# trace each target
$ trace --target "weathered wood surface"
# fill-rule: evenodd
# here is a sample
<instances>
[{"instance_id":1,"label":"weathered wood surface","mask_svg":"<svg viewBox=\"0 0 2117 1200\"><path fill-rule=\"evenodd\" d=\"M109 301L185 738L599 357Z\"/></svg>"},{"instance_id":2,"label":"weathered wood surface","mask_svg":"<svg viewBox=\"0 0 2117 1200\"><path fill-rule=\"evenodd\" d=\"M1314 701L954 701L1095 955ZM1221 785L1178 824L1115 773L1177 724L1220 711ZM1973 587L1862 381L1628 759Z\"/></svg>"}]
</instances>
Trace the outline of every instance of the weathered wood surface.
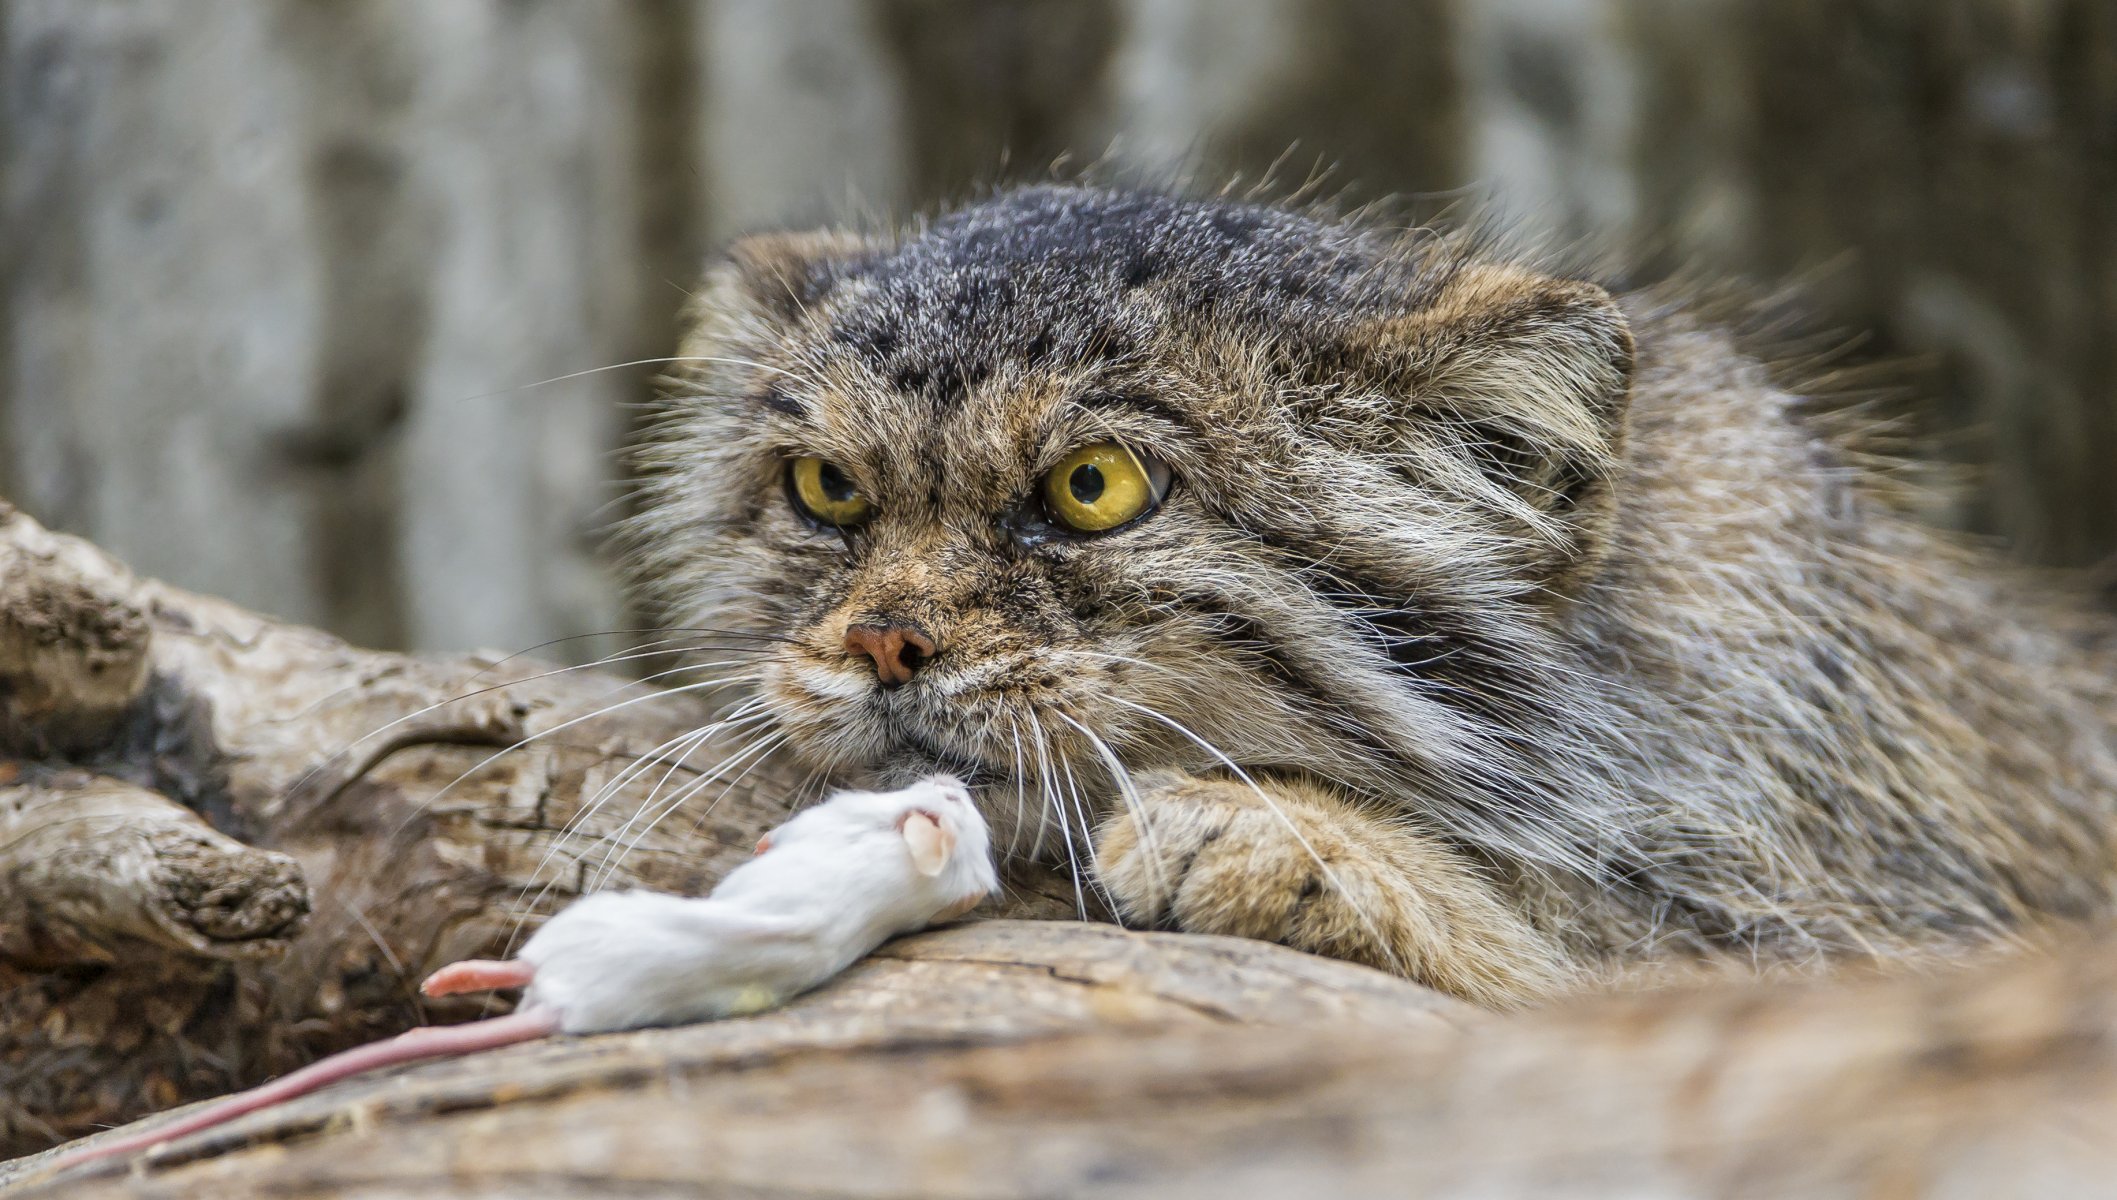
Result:
<instances>
[{"instance_id":1,"label":"weathered wood surface","mask_svg":"<svg viewBox=\"0 0 2117 1200\"><path fill-rule=\"evenodd\" d=\"M250 1188L278 1190L287 1178L239 1178L222 1162L203 1177L189 1166L241 1148L350 1132L360 1139L498 1106L581 1106L582 1132L615 1152L609 1159L576 1158L577 1148L516 1170L497 1161L468 1188L576 1188L587 1195L622 1183L655 1181L689 1190L742 1179L722 1172L736 1160L700 1169L700 1157L799 1155L807 1108L844 1126L818 1143L852 1167L862 1145L886 1143L888 1126L911 1109L928 1108L923 1120L951 1119L919 1092L963 1055L982 1047L1039 1046L1047 1054L1123 1032L1219 1028L1386 1026L1397 1036L1448 1035L1475 1018L1463 1006L1374 972L1251 942L1138 933L1075 923L991 921L897 942L818 993L777 1014L668 1031L552 1042L510 1054L436 1065L401 1077L367 1079L175 1146L152 1169L173 1195ZM726 1096L763 1138L744 1151L742 1137L705 1156L700 1138L721 1121L714 1108L690 1108L690 1089L722 1090L746 1074L757 1083L748 1099ZM407 1164L411 1170L388 1184L408 1194L445 1194L443 1177L487 1170ZM684 1163L661 1162L662 1151L644 1141L635 1148L647 1161L623 1166L625 1132L692 1145ZM923 1194L944 1181L908 1179L881 1190ZM762 1117L776 1110L791 1122L781 1133L763 1135ZM629 1110L610 1124L594 1108L605 1102ZM317 1195L339 1188L301 1167ZM75 1174L123 1179L123 1164ZM812 1076L847 1071L843 1089ZM647 1110L660 1110L654 1135L640 1125ZM16 1165L22 1180L37 1178L35 1160ZM865 1106L875 1120L847 1120ZM376 1183L346 1179L352 1191ZM817 1088L834 1098L814 1105ZM501 1132L496 1153L514 1139Z\"/></svg>"},{"instance_id":2,"label":"weathered wood surface","mask_svg":"<svg viewBox=\"0 0 2117 1200\"><path fill-rule=\"evenodd\" d=\"M1925 978L1631 996L1530 1017L1472 1020L1410 985L1259 944L1058 923L989 922L902 941L791 1009L749 1020L530 1046L356 1082L178 1144L145 1167L106 1164L51 1178L35 1159L0 1167L0 1189L10 1196L588 1197L1489 1196L2104 1196L2117 1171L2117 957L2106 947Z\"/></svg>"},{"instance_id":3,"label":"weathered wood surface","mask_svg":"<svg viewBox=\"0 0 2117 1200\"><path fill-rule=\"evenodd\" d=\"M1536 1015L1494 1018L1381 974L1252 942L1003 918L902 940L787 1010L739 1021L536 1045L362 1078L146 1156L54 1174L51 1150L0 1164L0 1191L12 1197L271 1195L308 1197L1294 1195L2098 1195L2117 1168L2117 949L2109 942L1890 979L1713 987L1584 1000ZM249 1083L355 1041L480 1011L481 999L423 1005L412 986L432 966L507 943L519 912L548 910L601 856L594 838L558 850L555 891L525 895L585 795L705 712L696 701L581 672L544 677L527 663L377 654L133 576L97 550L0 511L0 1129L15 1152ZM695 799L614 876L680 890L702 888L781 813L798 786L770 762L719 800ZM1050 875L1018 871L1004 915L1064 915L1068 888ZM638 798L638 786L587 827L612 834ZM630 707L567 728L614 695Z\"/></svg>"},{"instance_id":4,"label":"weathered wood surface","mask_svg":"<svg viewBox=\"0 0 2117 1200\"><path fill-rule=\"evenodd\" d=\"M566 900L625 847L610 882L703 891L803 794L804 783L777 760L743 760L716 780L709 771L734 747L708 742L692 757L633 772L633 762L709 720L703 699L532 662L377 654L132 575L102 552L0 508L0 1011L0 1153L22 1152L178 1103L245 1086L336 1049L433 1019L470 1014L476 1003L426 1004L414 992L425 972L457 958L503 949L531 917ZM632 818L651 791L671 799L689 783L692 794L648 831ZM1061 912L1070 906L1029 879L1017 881L1016 911Z\"/></svg>"}]
</instances>

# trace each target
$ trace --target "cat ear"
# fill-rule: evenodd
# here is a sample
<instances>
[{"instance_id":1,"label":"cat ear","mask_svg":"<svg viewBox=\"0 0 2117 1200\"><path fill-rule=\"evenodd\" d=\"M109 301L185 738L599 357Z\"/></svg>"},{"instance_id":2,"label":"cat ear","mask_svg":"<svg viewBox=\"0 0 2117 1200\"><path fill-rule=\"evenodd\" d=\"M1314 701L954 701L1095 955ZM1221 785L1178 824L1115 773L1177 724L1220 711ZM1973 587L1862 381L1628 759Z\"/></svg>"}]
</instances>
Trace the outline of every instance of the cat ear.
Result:
<instances>
[{"instance_id":1,"label":"cat ear","mask_svg":"<svg viewBox=\"0 0 2117 1200\"><path fill-rule=\"evenodd\" d=\"M923 875L930 877L939 875L946 866L954 850L955 837L934 814L914 808L900 819L899 827L916 869Z\"/></svg>"},{"instance_id":2,"label":"cat ear","mask_svg":"<svg viewBox=\"0 0 2117 1200\"><path fill-rule=\"evenodd\" d=\"M1417 311L1381 320L1361 332L1389 376L1389 390L1427 423L1426 433L1461 447L1515 513L1551 540L1569 543L1561 559L1579 558L1593 549L1612 504L1610 488L1622 446L1635 352L1629 322L1607 291L1591 283L1553 278L1516 266L1472 264L1454 268Z\"/></svg>"},{"instance_id":3,"label":"cat ear","mask_svg":"<svg viewBox=\"0 0 2117 1200\"><path fill-rule=\"evenodd\" d=\"M828 294L847 272L877 249L877 244L859 234L825 230L799 233L769 233L746 236L731 243L723 259L709 271L703 295L704 303L735 307L778 323L796 320Z\"/></svg>"}]
</instances>

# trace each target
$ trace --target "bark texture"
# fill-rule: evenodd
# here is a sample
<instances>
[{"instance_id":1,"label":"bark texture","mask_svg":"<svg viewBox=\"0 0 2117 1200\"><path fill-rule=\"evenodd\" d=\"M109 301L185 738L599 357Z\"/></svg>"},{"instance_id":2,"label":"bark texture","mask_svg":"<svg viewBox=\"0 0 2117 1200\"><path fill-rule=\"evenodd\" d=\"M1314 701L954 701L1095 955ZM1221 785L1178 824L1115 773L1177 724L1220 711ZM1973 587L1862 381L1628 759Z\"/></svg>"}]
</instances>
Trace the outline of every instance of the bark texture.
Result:
<instances>
[{"instance_id":1,"label":"bark texture","mask_svg":"<svg viewBox=\"0 0 2117 1200\"><path fill-rule=\"evenodd\" d=\"M0 1163L0 1192L12 1197L268 1195L311 1197L1294 1195L2096 1195L2117 1171L2117 953L2107 941L1886 979L1699 987L1585 1000L1531 1016L1494 1018L1383 974L1250 941L1136 932L1049 918L1071 912L1069 882L1020 869L990 918L894 943L825 988L769 1015L684 1028L542 1043L365 1077L124 1161L54 1172L49 1151ZM0 508L0 737L0 1153L19 1152L261 1080L348 1044L485 1011L486 999L422 1002L413 985L441 962L502 950L530 915L579 890L650 785L633 760L705 718L700 702L605 676L469 657L419 659L376 653L134 576L96 549ZM628 856L612 878L670 889L703 890L800 792L770 759L738 782L703 789ZM583 802L614 782L611 804L588 815Z\"/></svg>"},{"instance_id":2,"label":"bark texture","mask_svg":"<svg viewBox=\"0 0 2117 1200\"><path fill-rule=\"evenodd\" d=\"M499 951L606 868L610 883L702 892L805 792L776 760L710 776L731 747L706 743L692 758L634 771L636 760L708 721L703 702L610 677L472 656L423 659L358 650L322 633L270 622L226 603L136 578L105 554L8 509L0 524L0 1154L19 1153L182 1102L249 1085L329 1052L429 1020L471 1016L479 1003L426 1004L414 990L425 973L450 960ZM1018 912L1068 911L1052 880L1017 880ZM650 828L632 818L655 791L691 794Z\"/></svg>"}]
</instances>

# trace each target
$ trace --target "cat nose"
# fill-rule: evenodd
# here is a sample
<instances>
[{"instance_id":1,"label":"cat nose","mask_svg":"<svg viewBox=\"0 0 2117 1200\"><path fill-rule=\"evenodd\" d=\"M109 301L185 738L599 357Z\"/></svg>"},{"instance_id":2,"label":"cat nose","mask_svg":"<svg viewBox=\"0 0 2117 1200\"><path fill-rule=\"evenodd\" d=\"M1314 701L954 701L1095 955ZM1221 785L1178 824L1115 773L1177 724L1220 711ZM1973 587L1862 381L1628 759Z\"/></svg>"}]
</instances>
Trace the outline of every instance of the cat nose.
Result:
<instances>
[{"instance_id":1,"label":"cat nose","mask_svg":"<svg viewBox=\"0 0 2117 1200\"><path fill-rule=\"evenodd\" d=\"M843 645L849 655L865 655L874 662L880 682L886 689L904 685L936 652L935 642L922 630L909 622L892 621L884 623L863 623L849 626Z\"/></svg>"}]
</instances>

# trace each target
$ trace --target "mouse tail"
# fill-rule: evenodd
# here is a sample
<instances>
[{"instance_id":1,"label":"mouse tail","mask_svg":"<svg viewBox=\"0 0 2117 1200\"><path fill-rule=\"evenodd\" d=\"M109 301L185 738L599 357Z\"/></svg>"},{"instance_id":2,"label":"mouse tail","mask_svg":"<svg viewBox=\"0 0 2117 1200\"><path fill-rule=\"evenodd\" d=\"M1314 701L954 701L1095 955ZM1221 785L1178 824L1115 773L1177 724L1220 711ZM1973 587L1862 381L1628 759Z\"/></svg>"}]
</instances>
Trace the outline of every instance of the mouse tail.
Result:
<instances>
[{"instance_id":1,"label":"mouse tail","mask_svg":"<svg viewBox=\"0 0 2117 1200\"><path fill-rule=\"evenodd\" d=\"M145 1150L318 1090L343 1079L374 1069L437 1058L454 1057L540 1038L558 1031L558 1015L541 1009L455 1025L420 1027L390 1039L361 1046L328 1057L278 1079L208 1105L191 1114L139 1133L91 1146L60 1157L54 1164L56 1170Z\"/></svg>"}]
</instances>

